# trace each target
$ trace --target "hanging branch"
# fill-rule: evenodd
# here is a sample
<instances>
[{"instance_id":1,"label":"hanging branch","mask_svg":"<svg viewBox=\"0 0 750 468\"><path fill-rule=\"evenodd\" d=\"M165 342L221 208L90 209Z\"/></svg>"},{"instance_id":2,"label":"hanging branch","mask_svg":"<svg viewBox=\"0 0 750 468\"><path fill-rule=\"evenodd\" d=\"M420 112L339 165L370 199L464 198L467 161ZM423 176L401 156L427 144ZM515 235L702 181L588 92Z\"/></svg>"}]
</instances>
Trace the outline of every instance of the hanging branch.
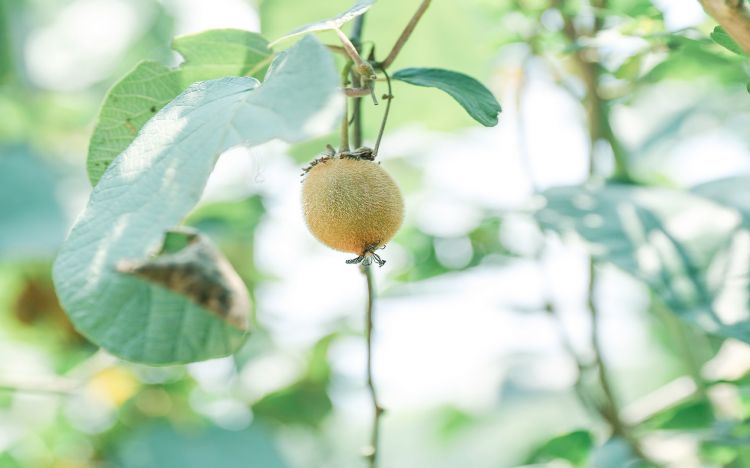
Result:
<instances>
[{"instance_id":1,"label":"hanging branch","mask_svg":"<svg viewBox=\"0 0 750 468\"><path fill-rule=\"evenodd\" d=\"M722 27L744 51L750 54L750 9L745 0L699 0L704 10L718 22Z\"/></svg>"},{"instance_id":2,"label":"hanging branch","mask_svg":"<svg viewBox=\"0 0 750 468\"><path fill-rule=\"evenodd\" d=\"M599 94L599 84L602 70L600 64L588 58L584 48L576 47L572 55L575 64L579 71L579 75L583 82L586 93L584 103L587 118L590 148L589 172L592 176L595 172L595 151L596 143L602 140L608 142L613 153L615 166L613 179L624 182L632 181L629 171L627 157L624 148L614 133L610 123L609 103ZM581 35L577 29L571 16L565 13L564 1L558 0L552 0L551 6L558 8L563 16L563 33L574 46L578 43ZM592 6L595 11L595 20L590 34L594 36L600 31L603 25L600 11L606 8L605 0L592 0Z\"/></svg>"},{"instance_id":3,"label":"hanging branch","mask_svg":"<svg viewBox=\"0 0 750 468\"><path fill-rule=\"evenodd\" d=\"M385 60L384 60L378 64L378 68L385 69L389 67L397 57L399 53L412 34L417 24L429 6L431 0L422 0L422 2L403 31Z\"/></svg>"}]
</instances>

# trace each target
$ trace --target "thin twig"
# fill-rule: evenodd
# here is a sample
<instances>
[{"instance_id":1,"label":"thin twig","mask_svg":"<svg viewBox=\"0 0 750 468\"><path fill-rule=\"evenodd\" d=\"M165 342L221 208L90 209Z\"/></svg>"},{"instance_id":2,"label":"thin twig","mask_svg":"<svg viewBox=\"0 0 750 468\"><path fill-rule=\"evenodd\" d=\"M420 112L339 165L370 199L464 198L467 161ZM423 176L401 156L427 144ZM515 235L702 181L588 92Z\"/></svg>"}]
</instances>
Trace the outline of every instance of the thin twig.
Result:
<instances>
[{"instance_id":1,"label":"thin twig","mask_svg":"<svg viewBox=\"0 0 750 468\"><path fill-rule=\"evenodd\" d=\"M589 172L592 176L596 172L595 161L595 150L597 142L603 140L608 142L613 153L615 168L613 178L620 181L627 182L632 180L628 169L627 156L623 147L615 135L610 123L609 106L599 93L599 85L601 74L601 66L595 61L590 61L584 48L576 48L571 55L579 71L579 75L583 82L586 93L584 104L587 117L590 147ZM565 0L552 0L551 6L558 8L563 18L563 33L574 46L578 43L581 35L576 28L572 17L565 13ZM603 26L603 18L596 14L591 35L595 36ZM599 12L607 7L605 0L594 0L591 5Z\"/></svg>"},{"instance_id":2,"label":"thin twig","mask_svg":"<svg viewBox=\"0 0 750 468\"><path fill-rule=\"evenodd\" d=\"M596 267L594 259L589 258L589 275L587 293L587 304L591 318L591 344L598 369L599 382L605 397L605 403L602 414L610 425L614 434L626 441L636 455L643 460L648 460L641 448L639 442L632 434L629 426L622 420L620 407L614 393L608 368L604 360L599 325L600 314L595 299L596 277Z\"/></svg>"},{"instance_id":3,"label":"thin twig","mask_svg":"<svg viewBox=\"0 0 750 468\"><path fill-rule=\"evenodd\" d=\"M592 399L586 390L583 379L586 374L594 368L593 363L586 363L578 353L565 330L563 322L557 309L551 299L548 286L550 282L543 261L547 245L543 245L541 249L536 253L535 257L542 283L544 302L544 310L550 319L555 322L563 349L575 363L577 370L576 380L574 384L574 392L584 409L594 414L600 414L600 407ZM534 194L540 193L541 188L536 179L530 160L525 129L525 120L523 114L523 98L526 86L527 68L532 56L530 55L523 60L520 74L515 91L515 102L517 145L519 149L519 157ZM537 222L537 227L540 232L544 233L542 226Z\"/></svg>"},{"instance_id":4,"label":"thin twig","mask_svg":"<svg viewBox=\"0 0 750 468\"><path fill-rule=\"evenodd\" d=\"M350 151L349 141L348 124L349 120L348 115L348 99L344 99L344 109L340 129L340 152ZM344 67L342 73L342 84L345 90L348 83L349 72L352 66L352 62L348 61Z\"/></svg>"},{"instance_id":5,"label":"thin twig","mask_svg":"<svg viewBox=\"0 0 750 468\"><path fill-rule=\"evenodd\" d=\"M409 38L421 18L429 6L431 0L422 0L422 2L399 37L385 60L384 60L378 64L378 68L385 69L389 67L397 57L399 53Z\"/></svg>"},{"instance_id":6,"label":"thin twig","mask_svg":"<svg viewBox=\"0 0 750 468\"><path fill-rule=\"evenodd\" d=\"M367 385L369 390L373 411L373 417L371 433L370 444L365 451L365 455L368 459L370 468L376 468L378 460L379 437L380 429L380 422L384 409L380 404L378 399L373 376L373 319L375 295L374 281L370 265L362 264L362 270L366 278L368 297L366 309L366 318L365 322L366 328L367 368Z\"/></svg>"},{"instance_id":7,"label":"thin twig","mask_svg":"<svg viewBox=\"0 0 750 468\"><path fill-rule=\"evenodd\" d=\"M385 110L375 145L373 151L373 157L377 157L380 146L388 118L392 100L393 100L391 80L386 70L383 67L381 70L386 78L388 94L382 97L382 98L387 101Z\"/></svg>"},{"instance_id":8,"label":"thin twig","mask_svg":"<svg viewBox=\"0 0 750 468\"><path fill-rule=\"evenodd\" d=\"M362 104L362 98L354 98L352 112L352 139L354 148L360 148L363 143L362 116L361 114ZM357 51L361 53L362 47L362 36L363 32L365 15L364 14L357 17L354 22L350 39ZM351 75L354 87L358 88L362 86L361 77L352 71Z\"/></svg>"}]
</instances>

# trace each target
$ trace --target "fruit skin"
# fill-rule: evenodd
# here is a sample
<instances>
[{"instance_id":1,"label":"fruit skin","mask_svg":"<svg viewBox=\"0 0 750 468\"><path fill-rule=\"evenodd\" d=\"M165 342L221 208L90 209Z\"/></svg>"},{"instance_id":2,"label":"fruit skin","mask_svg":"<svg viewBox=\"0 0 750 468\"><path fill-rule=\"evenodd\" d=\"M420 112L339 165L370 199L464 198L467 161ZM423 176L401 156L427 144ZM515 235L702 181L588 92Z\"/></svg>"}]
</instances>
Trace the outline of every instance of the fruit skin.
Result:
<instances>
[{"instance_id":1,"label":"fruit skin","mask_svg":"<svg viewBox=\"0 0 750 468\"><path fill-rule=\"evenodd\" d=\"M302 197L304 216L307 225L312 234L324 244L336 250L353 253L362 256L382 246L392 238L401 226L403 220L404 206L400 190L388 173L377 163L364 159L356 159L344 157L334 157L321 160L311 168L303 180Z\"/></svg>"}]
</instances>

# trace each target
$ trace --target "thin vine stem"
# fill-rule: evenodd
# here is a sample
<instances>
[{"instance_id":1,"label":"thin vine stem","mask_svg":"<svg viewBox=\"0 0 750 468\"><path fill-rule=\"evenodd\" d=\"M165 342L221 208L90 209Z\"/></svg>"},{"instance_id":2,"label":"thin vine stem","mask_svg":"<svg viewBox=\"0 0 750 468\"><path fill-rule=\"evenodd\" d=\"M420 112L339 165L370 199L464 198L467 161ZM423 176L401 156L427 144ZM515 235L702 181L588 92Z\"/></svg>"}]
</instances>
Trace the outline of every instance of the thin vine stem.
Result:
<instances>
[{"instance_id":1,"label":"thin vine stem","mask_svg":"<svg viewBox=\"0 0 750 468\"><path fill-rule=\"evenodd\" d=\"M362 264L362 270L366 279L368 296L366 308L365 323L367 358L367 384L370 396L373 412L373 417L371 431L370 443L365 451L365 455L368 460L370 468L376 468L378 463L380 429L381 417L384 411L379 401L377 391L375 386L373 368L373 354L374 314L375 292L374 282L371 265Z\"/></svg>"},{"instance_id":2,"label":"thin vine stem","mask_svg":"<svg viewBox=\"0 0 750 468\"><path fill-rule=\"evenodd\" d=\"M391 105L393 98L391 80L385 68L380 68L386 78L387 86L388 91L386 96L381 97L386 101L386 105L384 114L379 131L375 145L373 151L373 155L375 158L378 154L385 128L388 118Z\"/></svg>"}]
</instances>

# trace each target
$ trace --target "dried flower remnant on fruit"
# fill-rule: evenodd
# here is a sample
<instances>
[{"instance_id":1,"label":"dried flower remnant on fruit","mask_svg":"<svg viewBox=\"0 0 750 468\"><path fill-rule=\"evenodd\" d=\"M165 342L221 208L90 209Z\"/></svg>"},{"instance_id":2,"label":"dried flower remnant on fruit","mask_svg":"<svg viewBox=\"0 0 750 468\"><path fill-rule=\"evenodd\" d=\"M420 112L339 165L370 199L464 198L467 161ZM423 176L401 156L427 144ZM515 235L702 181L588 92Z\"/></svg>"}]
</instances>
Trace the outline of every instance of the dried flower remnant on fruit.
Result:
<instances>
[{"instance_id":1,"label":"dried flower remnant on fruit","mask_svg":"<svg viewBox=\"0 0 750 468\"><path fill-rule=\"evenodd\" d=\"M336 250L353 253L358 256L346 263L385 263L375 252L385 246L400 228L403 218L404 209L402 196L396 183L380 165L374 162L372 150L368 148L359 148L354 151L330 154L330 151L312 162L304 170L302 198L305 221L311 233L324 244Z\"/></svg>"}]
</instances>

